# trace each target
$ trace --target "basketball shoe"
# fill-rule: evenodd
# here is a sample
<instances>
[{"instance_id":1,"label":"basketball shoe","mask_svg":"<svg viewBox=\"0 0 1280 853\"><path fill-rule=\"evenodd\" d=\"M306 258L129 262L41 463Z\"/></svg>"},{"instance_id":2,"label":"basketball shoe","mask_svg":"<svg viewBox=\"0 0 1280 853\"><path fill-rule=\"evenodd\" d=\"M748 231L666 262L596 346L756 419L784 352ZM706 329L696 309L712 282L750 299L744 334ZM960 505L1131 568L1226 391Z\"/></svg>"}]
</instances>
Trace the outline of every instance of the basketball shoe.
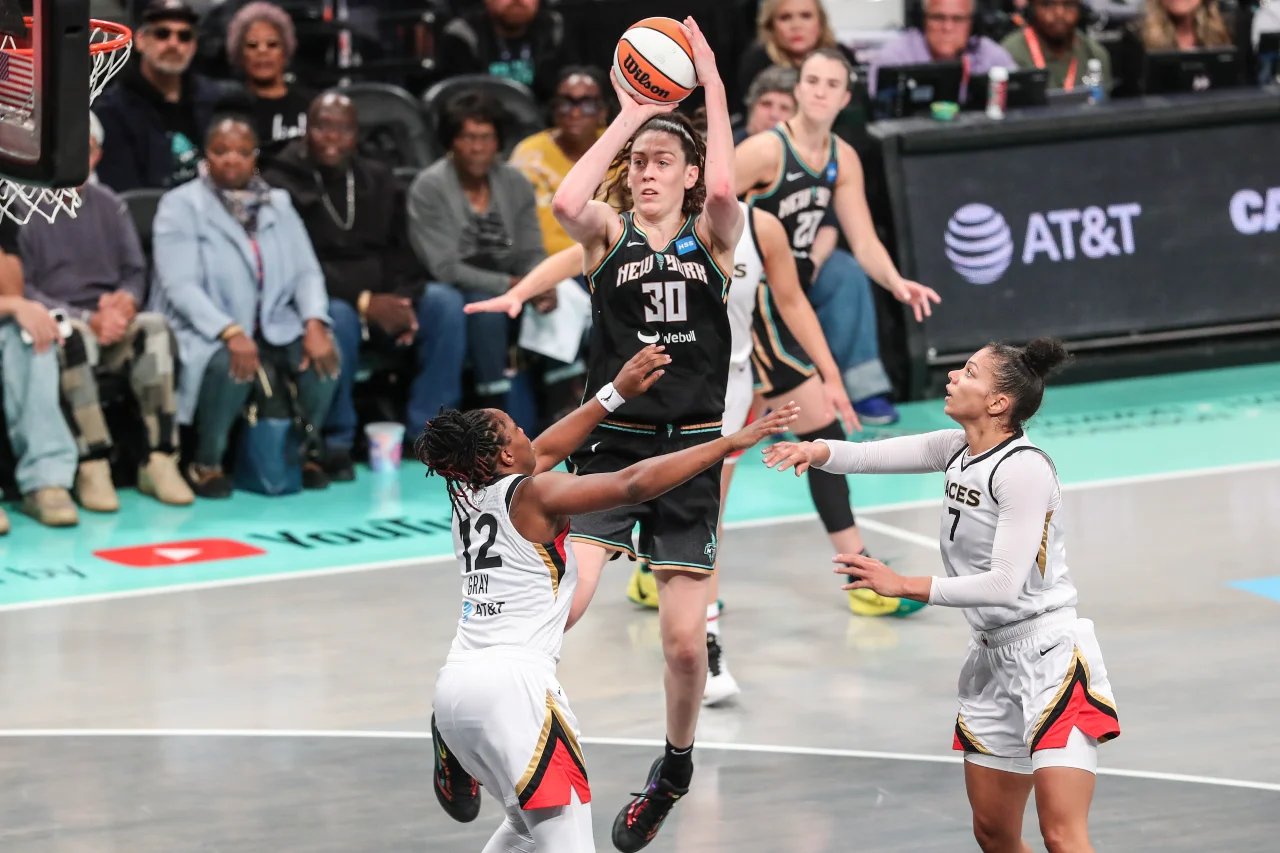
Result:
<instances>
[{"instance_id":1,"label":"basketball shoe","mask_svg":"<svg viewBox=\"0 0 1280 853\"><path fill-rule=\"evenodd\" d=\"M891 616L901 618L914 614L925 607L926 603L904 598L882 596L869 589L847 590L850 610L856 615L871 617ZM851 583L858 579L850 574L847 579ZM864 550L860 555L871 556Z\"/></svg>"},{"instance_id":2,"label":"basketball shoe","mask_svg":"<svg viewBox=\"0 0 1280 853\"><path fill-rule=\"evenodd\" d=\"M707 633L708 674L704 690L703 705L714 706L740 694L741 689L729 670L717 635Z\"/></svg>"},{"instance_id":3,"label":"basketball shoe","mask_svg":"<svg viewBox=\"0 0 1280 853\"><path fill-rule=\"evenodd\" d=\"M475 820L480 811L481 796L479 783L465 771L448 749L438 731L433 713L431 723L431 730L434 758L434 788L437 800L448 815L458 822L467 823Z\"/></svg>"},{"instance_id":4,"label":"basketball shoe","mask_svg":"<svg viewBox=\"0 0 1280 853\"><path fill-rule=\"evenodd\" d=\"M659 601L656 580L653 574L649 569L647 561L639 560L628 584L627 597L636 604L645 607L655 609L659 608Z\"/></svg>"},{"instance_id":5,"label":"basketball shoe","mask_svg":"<svg viewBox=\"0 0 1280 853\"><path fill-rule=\"evenodd\" d=\"M648 845L655 837L677 800L688 792L688 788L678 788L660 775L664 760L660 757L652 764L644 792L633 795L634 799L623 808L615 820L612 832L613 845L622 853L635 853Z\"/></svg>"}]
</instances>

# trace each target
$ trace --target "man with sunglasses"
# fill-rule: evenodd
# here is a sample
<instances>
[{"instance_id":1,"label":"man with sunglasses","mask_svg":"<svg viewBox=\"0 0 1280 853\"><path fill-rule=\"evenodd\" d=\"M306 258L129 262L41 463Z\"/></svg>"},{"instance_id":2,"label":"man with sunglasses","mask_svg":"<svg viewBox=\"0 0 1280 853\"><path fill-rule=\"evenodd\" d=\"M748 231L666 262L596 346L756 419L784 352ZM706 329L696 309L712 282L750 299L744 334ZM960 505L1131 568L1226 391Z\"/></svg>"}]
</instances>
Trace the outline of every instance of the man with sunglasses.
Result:
<instances>
[{"instance_id":1,"label":"man with sunglasses","mask_svg":"<svg viewBox=\"0 0 1280 853\"><path fill-rule=\"evenodd\" d=\"M1049 74L1048 88L1069 91L1079 89L1090 59L1100 59L1104 88L1111 82L1111 65L1109 52L1091 36L1080 29L1081 0L1031 0L1026 12L1027 25L1007 36L1002 44L1020 68L1046 69Z\"/></svg>"},{"instance_id":2,"label":"man with sunglasses","mask_svg":"<svg viewBox=\"0 0 1280 853\"><path fill-rule=\"evenodd\" d=\"M195 26L197 15L183 0L151 0L142 13L133 45L139 59L130 63L117 82L95 102L95 111L103 126L105 136L104 157L98 168L99 179L117 193L141 187L172 188L196 177L203 140L217 102L228 90L224 85L189 70L196 51Z\"/></svg>"}]
</instances>

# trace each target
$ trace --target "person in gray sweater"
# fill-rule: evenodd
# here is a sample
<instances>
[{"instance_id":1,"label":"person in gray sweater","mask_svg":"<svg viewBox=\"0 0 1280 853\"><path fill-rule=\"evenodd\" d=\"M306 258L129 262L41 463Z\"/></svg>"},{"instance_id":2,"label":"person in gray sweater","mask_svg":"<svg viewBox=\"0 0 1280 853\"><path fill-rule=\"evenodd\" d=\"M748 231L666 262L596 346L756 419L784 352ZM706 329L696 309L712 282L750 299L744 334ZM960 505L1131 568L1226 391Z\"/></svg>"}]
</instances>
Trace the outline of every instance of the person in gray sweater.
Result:
<instances>
[{"instance_id":1,"label":"person in gray sweater","mask_svg":"<svg viewBox=\"0 0 1280 853\"><path fill-rule=\"evenodd\" d=\"M446 106L441 124L441 143L450 153L417 176L408 194L409 237L413 248L434 279L457 288L469 304L507 292L545 258L533 187L517 169L497 160L502 144L502 108L483 93L463 93ZM510 327L508 317L498 312L468 315L467 347L481 404L503 409L511 382L507 376Z\"/></svg>"},{"instance_id":2,"label":"person in gray sweater","mask_svg":"<svg viewBox=\"0 0 1280 853\"><path fill-rule=\"evenodd\" d=\"M103 372L127 376L147 430L149 454L137 473L139 490L169 505L192 504L195 495L179 473L175 386L175 346L163 315L138 312L146 297L147 263L129 211L121 198L103 184L91 181L79 189L82 203L75 217L59 216L52 222L38 216L20 229L18 240L27 297L66 315L74 331L58 348L62 405L78 447L80 460L75 481L75 495L86 510L112 513L120 507L109 467L113 442L100 404L97 374ZM90 162L94 170L102 156L102 127L95 119L91 121Z\"/></svg>"}]
</instances>

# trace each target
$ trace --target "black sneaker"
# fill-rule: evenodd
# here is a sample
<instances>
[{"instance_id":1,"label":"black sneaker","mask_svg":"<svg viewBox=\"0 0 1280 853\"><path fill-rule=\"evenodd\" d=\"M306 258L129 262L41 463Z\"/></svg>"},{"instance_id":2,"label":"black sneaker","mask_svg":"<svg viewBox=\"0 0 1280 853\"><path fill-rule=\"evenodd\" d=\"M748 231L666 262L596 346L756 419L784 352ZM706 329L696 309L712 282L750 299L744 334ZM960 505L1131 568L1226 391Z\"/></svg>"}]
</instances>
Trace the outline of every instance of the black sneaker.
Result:
<instances>
[{"instance_id":1,"label":"black sneaker","mask_svg":"<svg viewBox=\"0 0 1280 853\"><path fill-rule=\"evenodd\" d=\"M740 694L741 689L735 679L729 671L719 639L716 635L707 633L708 675L704 689L703 705L714 706Z\"/></svg>"},{"instance_id":2,"label":"black sneaker","mask_svg":"<svg viewBox=\"0 0 1280 853\"><path fill-rule=\"evenodd\" d=\"M349 448L330 448L325 454L322 464L325 472L333 482L351 482L355 480L354 465Z\"/></svg>"},{"instance_id":3,"label":"black sneaker","mask_svg":"<svg viewBox=\"0 0 1280 853\"><path fill-rule=\"evenodd\" d=\"M662 758L658 758L652 765L644 792L639 794L617 815L612 832L612 840L615 847L623 853L634 853L646 847L654 838L677 800L687 793L688 789L677 788L661 776Z\"/></svg>"},{"instance_id":4,"label":"black sneaker","mask_svg":"<svg viewBox=\"0 0 1280 853\"><path fill-rule=\"evenodd\" d=\"M463 769L461 765L449 751L438 731L433 713L431 724L431 730L434 758L434 788L437 800L448 815L458 822L467 823L475 820L480 813L481 797L479 783Z\"/></svg>"},{"instance_id":5,"label":"black sneaker","mask_svg":"<svg viewBox=\"0 0 1280 853\"><path fill-rule=\"evenodd\" d=\"M313 460L309 460L304 463L302 473L302 485L305 490L323 490L329 487L331 480L319 462Z\"/></svg>"}]
</instances>

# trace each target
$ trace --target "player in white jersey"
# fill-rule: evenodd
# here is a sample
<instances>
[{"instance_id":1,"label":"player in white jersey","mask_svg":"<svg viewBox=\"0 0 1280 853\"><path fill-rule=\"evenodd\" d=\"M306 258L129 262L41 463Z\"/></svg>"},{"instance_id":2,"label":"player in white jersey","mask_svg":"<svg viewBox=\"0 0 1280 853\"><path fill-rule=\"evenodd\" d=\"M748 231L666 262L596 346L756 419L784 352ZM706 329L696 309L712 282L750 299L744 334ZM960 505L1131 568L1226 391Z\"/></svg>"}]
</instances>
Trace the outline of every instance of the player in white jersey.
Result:
<instances>
[{"instance_id":1,"label":"player in white jersey","mask_svg":"<svg viewBox=\"0 0 1280 853\"><path fill-rule=\"evenodd\" d=\"M1052 461L1023 434L1022 426L1040 408L1046 376L1069 357L1060 342L1037 338L1021 348L993 343L970 358L963 369L950 372L944 411L963 428L860 444L844 442L781 443L765 450L767 465L800 473L810 467L841 473L946 473L939 542L947 577L900 577L876 560L841 554L835 560L859 579L848 586L964 610L973 632L959 681L959 708L952 745L965 753L965 776L976 838L985 853L1024 853L1021 831L1026 801L1034 786L1041 830L1049 850L1089 853L1088 812L1094 789L1098 744L1120 734L1115 702L1092 622L1076 615L1077 594L1066 561L1061 491Z\"/></svg>"},{"instance_id":2,"label":"player in white jersey","mask_svg":"<svg viewBox=\"0 0 1280 853\"><path fill-rule=\"evenodd\" d=\"M555 674L578 578L572 548L567 546L569 516L624 506L659 496L768 435L784 431L797 415L792 405L736 434L641 462L615 473L576 476L551 470L571 454L608 413L650 388L671 360L658 345L642 348L596 396L531 442L505 413L497 410L445 411L428 423L416 446L418 459L445 479L452 506L455 551L461 572L463 603L457 631L447 662L438 676L433 704L432 733L435 747L437 796L451 817L473 820L479 809L478 783L500 798L508 816L484 849L485 853L528 853L533 850L572 853L594 850L589 805L591 796L574 716Z\"/></svg>"}]
</instances>

